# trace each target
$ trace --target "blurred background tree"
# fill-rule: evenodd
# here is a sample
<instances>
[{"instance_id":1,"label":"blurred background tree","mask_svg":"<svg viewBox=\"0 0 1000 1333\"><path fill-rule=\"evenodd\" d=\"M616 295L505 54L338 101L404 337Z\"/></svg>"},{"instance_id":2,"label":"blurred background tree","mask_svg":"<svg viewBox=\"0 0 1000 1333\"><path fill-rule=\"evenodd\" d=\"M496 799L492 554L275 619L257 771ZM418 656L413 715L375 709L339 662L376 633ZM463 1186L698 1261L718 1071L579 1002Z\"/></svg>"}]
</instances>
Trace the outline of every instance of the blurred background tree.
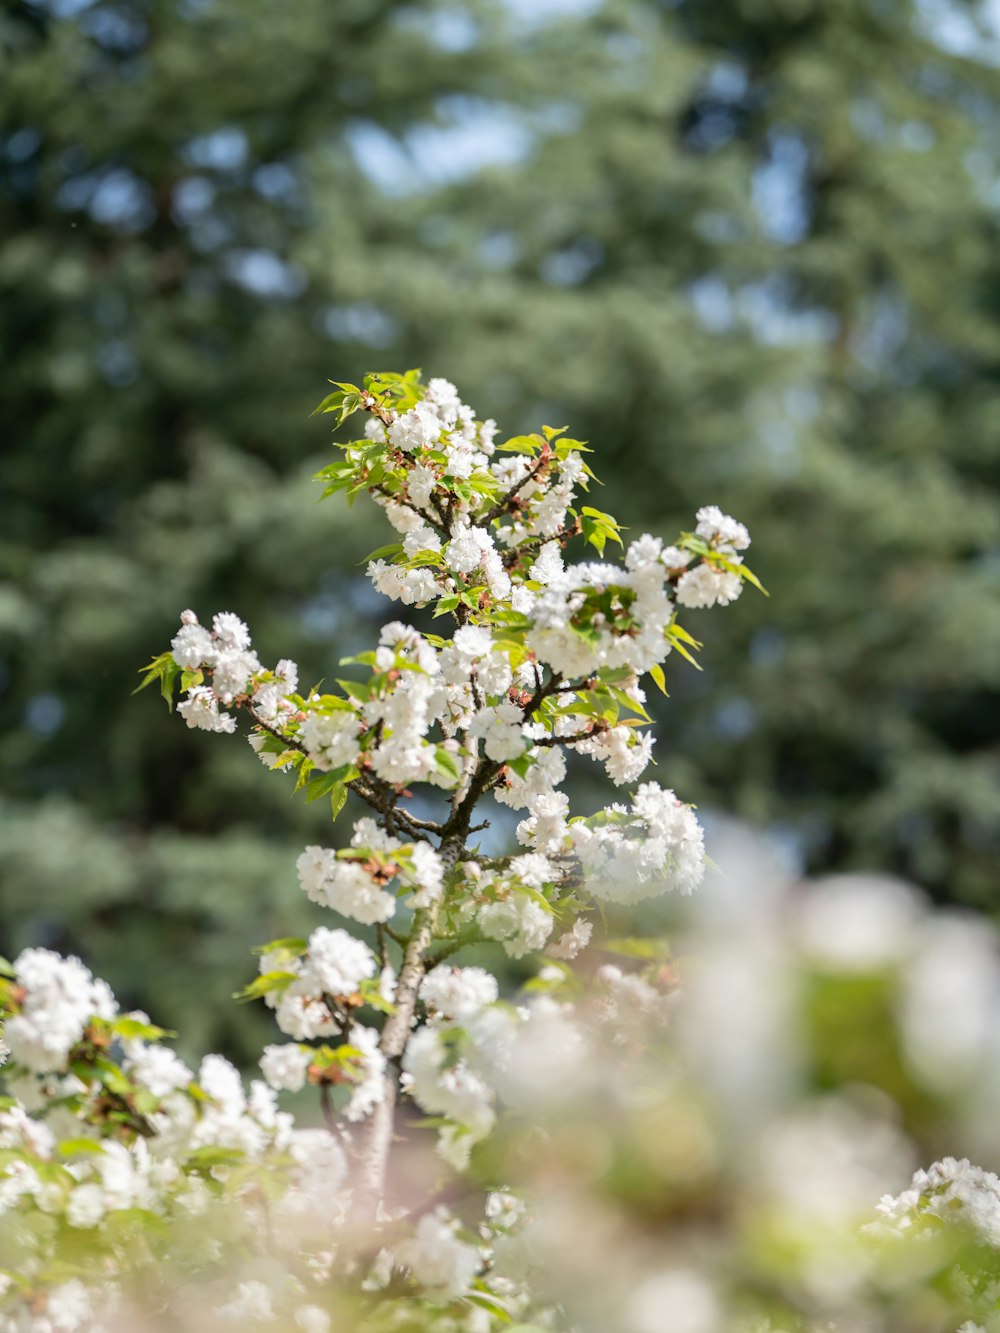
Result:
<instances>
[{"instance_id":1,"label":"blurred background tree","mask_svg":"<svg viewBox=\"0 0 1000 1333\"><path fill-rule=\"evenodd\" d=\"M327 424L307 418L328 377L416 364L457 381L467 400L510 432L548 420L592 441L609 508L635 528L670 529L707 501L729 508L757 534L752 562L773 594L720 623L701 675L678 662L663 710L658 779L705 807L723 808L786 836L812 871L865 865L910 876L940 897L990 906L1000 837L1000 327L996 319L999 77L994 34L973 6L862 0L488 0L400 5L383 0L14 0L0 16L0 327L3 344L0 566L0 900L7 951L33 941L79 952L123 994L201 1043L249 1055L264 1020L223 1002L244 976L242 949L313 918L296 885L292 859L304 840L328 836L323 812L295 805L258 776L250 753L177 729L149 695L129 698L136 668L165 645L181 608L235 610L250 622L264 659L294 654L308 680L323 678L390 613L356 563L379 539L368 511L315 508L310 474L327 459Z\"/></svg>"}]
</instances>

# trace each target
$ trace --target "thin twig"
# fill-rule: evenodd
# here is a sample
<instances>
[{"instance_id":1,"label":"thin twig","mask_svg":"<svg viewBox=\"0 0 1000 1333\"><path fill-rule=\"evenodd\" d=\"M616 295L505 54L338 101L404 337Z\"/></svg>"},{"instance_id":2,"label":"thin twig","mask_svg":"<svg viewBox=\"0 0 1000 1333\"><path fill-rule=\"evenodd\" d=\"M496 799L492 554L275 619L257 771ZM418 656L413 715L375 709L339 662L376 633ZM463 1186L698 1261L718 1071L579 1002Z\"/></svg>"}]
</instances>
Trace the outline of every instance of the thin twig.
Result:
<instances>
[{"instance_id":1,"label":"thin twig","mask_svg":"<svg viewBox=\"0 0 1000 1333\"><path fill-rule=\"evenodd\" d=\"M412 502L389 490L383 484L376 484L367 488L372 491L381 494L392 502L409 509L417 515L444 540L448 540L449 532L441 524Z\"/></svg>"},{"instance_id":2,"label":"thin twig","mask_svg":"<svg viewBox=\"0 0 1000 1333\"><path fill-rule=\"evenodd\" d=\"M538 458L526 474L507 491L479 520L480 524L491 521L506 512L509 508L512 500L516 497L519 490L537 477L543 468L552 462L552 450L546 445Z\"/></svg>"}]
</instances>

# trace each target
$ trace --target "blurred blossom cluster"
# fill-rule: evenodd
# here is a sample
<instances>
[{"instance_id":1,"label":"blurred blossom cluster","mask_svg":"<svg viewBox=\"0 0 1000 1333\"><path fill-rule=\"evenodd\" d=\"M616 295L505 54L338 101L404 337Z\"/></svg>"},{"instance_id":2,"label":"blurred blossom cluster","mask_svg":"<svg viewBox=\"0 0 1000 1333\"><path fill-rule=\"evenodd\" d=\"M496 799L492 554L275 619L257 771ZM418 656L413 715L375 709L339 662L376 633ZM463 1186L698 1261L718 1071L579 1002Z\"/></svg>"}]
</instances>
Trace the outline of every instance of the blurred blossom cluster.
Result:
<instances>
[{"instance_id":1,"label":"blurred blossom cluster","mask_svg":"<svg viewBox=\"0 0 1000 1333\"><path fill-rule=\"evenodd\" d=\"M980 918L935 908L913 887L866 874L797 882L772 848L738 826L722 825L711 842L720 869L667 922L670 940L599 934L575 975L559 960L543 960L514 1001L521 1022L500 1047L479 1043L480 1075L497 1099L497 1127L474 1152L463 1183L445 1183L438 1154L410 1127L395 1166L392 1207L370 1231L343 1232L350 1201L346 1154L327 1131L296 1126L262 1082L245 1094L235 1071L217 1056L189 1071L142 1015L119 1015L112 996L77 963L34 949L16 961L14 982L26 992L20 1018L7 1022L9 1053L21 1064L0 1117L0 1272L61 1236L56 1283L44 1314L9 1315L4 1330L267 1327L297 1329L563 1330L574 1333L826 1333L947 1333L995 1330L1000 1274L1000 1179L987 1168L997 1164L1000 939ZM430 1042L487 1012L497 1000L495 979L483 968L438 965L424 980ZM94 1288L88 1257L131 1234L114 1281ZM44 1002L62 1035L43 1056L29 1021ZM97 1132L141 1107L153 1135ZM435 1085L437 1065L413 1045L411 1083Z\"/></svg>"},{"instance_id":2,"label":"blurred blossom cluster","mask_svg":"<svg viewBox=\"0 0 1000 1333\"><path fill-rule=\"evenodd\" d=\"M775 849L736 825L722 827L710 846L721 871L709 874L699 894L670 917L670 962L600 966L593 979L616 1014L611 1054L596 1022L573 1026L578 1047L559 1069L554 1097L547 1078L522 1091L532 1112L504 1150L535 1199L528 1253L574 1330L691 1333L839 1330L910 1333L1000 1328L1000 1179L987 1168L999 1166L1000 941L993 926L973 914L936 908L916 889L892 878L860 874L797 882ZM627 950L632 940L597 945Z\"/></svg>"}]
</instances>

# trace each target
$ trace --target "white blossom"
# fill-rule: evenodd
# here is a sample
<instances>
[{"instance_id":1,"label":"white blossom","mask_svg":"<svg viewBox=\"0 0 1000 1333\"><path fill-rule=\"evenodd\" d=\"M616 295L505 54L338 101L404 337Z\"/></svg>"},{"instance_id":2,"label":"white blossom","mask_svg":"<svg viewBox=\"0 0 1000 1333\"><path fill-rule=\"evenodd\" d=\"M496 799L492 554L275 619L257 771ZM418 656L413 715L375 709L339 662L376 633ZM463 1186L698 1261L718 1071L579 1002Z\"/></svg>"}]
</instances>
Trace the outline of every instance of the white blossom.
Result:
<instances>
[{"instance_id":1,"label":"white blossom","mask_svg":"<svg viewBox=\"0 0 1000 1333\"><path fill-rule=\"evenodd\" d=\"M520 755L526 749L523 734L523 713L516 704L507 701L481 709L476 713L468 729L469 739L482 739L487 757L498 762L505 762Z\"/></svg>"},{"instance_id":2,"label":"white blossom","mask_svg":"<svg viewBox=\"0 0 1000 1333\"><path fill-rule=\"evenodd\" d=\"M417 1224L414 1235L396 1248L396 1257L398 1262L410 1268L417 1283L440 1298L450 1298L458 1295L470 1285L481 1265L481 1259L477 1248L456 1237L456 1224L444 1207L422 1217Z\"/></svg>"},{"instance_id":3,"label":"white blossom","mask_svg":"<svg viewBox=\"0 0 1000 1333\"><path fill-rule=\"evenodd\" d=\"M519 958L544 947L552 929L552 916L534 900L523 893L511 892L507 896L483 905L477 912L477 923L485 938L500 941L510 957Z\"/></svg>"},{"instance_id":4,"label":"white blossom","mask_svg":"<svg viewBox=\"0 0 1000 1333\"><path fill-rule=\"evenodd\" d=\"M360 752L358 719L352 711L338 710L327 713L312 709L307 715L301 726L300 739L310 760L321 770L326 771L354 763Z\"/></svg>"},{"instance_id":5,"label":"white blossom","mask_svg":"<svg viewBox=\"0 0 1000 1333\"><path fill-rule=\"evenodd\" d=\"M742 591L742 582L738 574L716 569L708 563L702 563L682 574L677 586L677 602L683 606L691 608L707 608L716 605L728 605L739 597Z\"/></svg>"},{"instance_id":6,"label":"white blossom","mask_svg":"<svg viewBox=\"0 0 1000 1333\"><path fill-rule=\"evenodd\" d=\"M593 932L592 923L580 917L574 922L573 926L548 947L547 952L550 957L562 960L570 961L578 956L589 943Z\"/></svg>"},{"instance_id":7,"label":"white blossom","mask_svg":"<svg viewBox=\"0 0 1000 1333\"><path fill-rule=\"evenodd\" d=\"M306 1074L313 1057L312 1049L292 1043L265 1046L260 1062L260 1067L268 1084L275 1090L299 1091L305 1084Z\"/></svg>"},{"instance_id":8,"label":"white blossom","mask_svg":"<svg viewBox=\"0 0 1000 1333\"><path fill-rule=\"evenodd\" d=\"M709 505L699 509L696 516L696 534L721 552L729 554L746 549L751 544L749 533L746 527L721 511L717 506Z\"/></svg>"},{"instance_id":9,"label":"white blossom","mask_svg":"<svg viewBox=\"0 0 1000 1333\"><path fill-rule=\"evenodd\" d=\"M420 991L421 998L428 1007L444 1018L454 1019L460 1022L481 1008L497 1000L499 992L496 978L480 967L452 967L443 962L434 968L424 977Z\"/></svg>"},{"instance_id":10,"label":"white blossom","mask_svg":"<svg viewBox=\"0 0 1000 1333\"><path fill-rule=\"evenodd\" d=\"M177 704L177 711L189 727L213 732L232 733L236 731L236 721L233 716L219 710L218 700L213 690L206 686L198 686L189 690L186 697Z\"/></svg>"},{"instance_id":11,"label":"white blossom","mask_svg":"<svg viewBox=\"0 0 1000 1333\"><path fill-rule=\"evenodd\" d=\"M350 995L357 991L362 981L373 977L377 971L374 957L368 946L343 930L319 927L310 935L308 953L308 972L326 993L337 995Z\"/></svg>"}]
</instances>

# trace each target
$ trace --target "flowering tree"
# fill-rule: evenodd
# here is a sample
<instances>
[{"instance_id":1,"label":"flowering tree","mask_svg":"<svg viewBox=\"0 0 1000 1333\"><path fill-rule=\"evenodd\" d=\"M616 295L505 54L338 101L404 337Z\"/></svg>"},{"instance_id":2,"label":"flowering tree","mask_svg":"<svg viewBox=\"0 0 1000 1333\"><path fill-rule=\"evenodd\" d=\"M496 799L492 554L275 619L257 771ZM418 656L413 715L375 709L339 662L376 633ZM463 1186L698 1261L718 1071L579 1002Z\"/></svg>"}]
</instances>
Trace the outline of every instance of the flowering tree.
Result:
<instances>
[{"instance_id":1,"label":"flowering tree","mask_svg":"<svg viewBox=\"0 0 1000 1333\"><path fill-rule=\"evenodd\" d=\"M340 383L319 407L343 421L359 410L368 414L364 438L342 446L343 458L322 471L327 494L368 492L381 506L400 539L374 553L367 572L380 593L453 620L452 637L422 633L396 620L383 628L377 648L350 661L368 670L366 679L343 679L332 692L300 691L294 663L262 667L244 624L232 613L217 614L209 631L188 611L170 649L148 672L170 693L178 676L185 696L178 709L190 726L232 733L239 710L249 718L251 743L269 769L291 772L307 799L329 797L335 818L351 792L371 811L356 820L349 850L307 847L297 866L309 898L377 931L378 952L344 930L322 927L307 941L278 941L265 949L262 976L251 989L275 1008L278 1027L296 1043L267 1048L263 1070L274 1088L295 1088L306 1078L351 1089L342 1115L370 1125L354 1155L358 1194L371 1209L383 1196L400 1061L408 1094L427 1112L441 1117L440 1150L458 1168L493 1122L493 1092L482 1075L480 1053L510 1018L499 1009L496 979L479 968L455 969L443 960L474 939L498 940L513 958L542 950L560 961L574 958L590 937L589 900L635 902L663 891L691 892L704 873L702 832L692 810L655 782L590 818L569 819L568 797L559 792L569 750L594 757L618 786L639 779L652 757L641 677L664 686L662 663L674 647L688 658L698 642L677 623L678 608L729 604L753 576L743 562L747 529L711 506L699 511L696 528L670 547L647 535L628 546L624 567L605 563L564 564L563 550L578 535L603 556L608 543L623 544L615 518L576 500L592 477L584 445L550 428L495 445L495 422L478 422L449 382L411 374L368 376L362 387ZM525 813L516 834L525 852L490 859L469 850L480 804L487 797ZM387 1012L380 1032L356 1018L367 1007ZM401 898L412 913L401 933L393 927ZM434 818L427 815L439 791L448 803Z\"/></svg>"},{"instance_id":2,"label":"flowering tree","mask_svg":"<svg viewBox=\"0 0 1000 1333\"><path fill-rule=\"evenodd\" d=\"M348 661L361 670L331 686L301 689L293 661L263 666L238 615L221 611L208 626L187 610L169 651L151 662L142 685L157 682L189 727L234 734L242 713L260 760L310 800L327 799L335 820L350 799L362 806L345 850L308 846L298 860L298 878L309 897L364 930L322 925L307 938L268 942L245 998L266 1000L286 1041L266 1047L249 1101L229 1064L208 1056L197 1078L165 1048L144 1014L119 1017L112 996L77 961L30 949L9 968L2 995L10 1067L0 1146L17 1165L15 1196L36 1211L43 1193L64 1232L101 1233L105 1270L121 1246L105 1225L114 1212L175 1219L253 1199L277 1200L301 1222L290 1230L318 1273L329 1272L330 1228L347 1217L355 1235L387 1234L386 1183L397 1101L403 1093L433 1120L441 1156L458 1171L493 1127L501 1072L516 1063L518 1035L539 1016L500 1001L498 979L482 968L448 962L466 944L496 941L512 959L544 954L543 972L569 984L570 964L589 944L594 908L694 890L705 871L702 831L692 809L655 781L591 816L571 816L562 784L568 752L592 757L620 788L636 782L652 759L643 678L665 690L663 663L672 650L692 662L700 643L677 622L680 610L729 604L755 579L742 560L750 538L744 526L709 505L673 546L647 534L627 546L622 564L604 562L607 546L624 546L615 518L581 502L592 478L585 445L550 427L497 444L495 422L478 422L450 383L410 373L369 375L361 386L339 383L318 409L344 420L367 413L364 438L338 446L343 456L320 473L326 495L367 493L381 506L399 539L372 554L367 573L380 593L450 623L450 637L391 621L374 649ZM381 1261L383 1282L402 1270L425 1296L446 1299L472 1292L487 1317L500 1308L478 1250L441 1209L427 1212ZM80 1276L39 1239L8 1272L8 1286L21 1301L45 1288L52 1329L76 1329ZM308 1083L319 1087L328 1132L296 1129L275 1104L275 1093ZM521 812L515 853L485 856L476 842L491 803ZM245 1319L265 1300L250 1281L222 1310ZM509 1203L496 1194L485 1224L502 1233L512 1222ZM325 1328L323 1311L301 1304L294 1315L302 1328ZM567 546L593 546L600 562L566 563ZM237 1229L243 1245L258 1227L251 1209ZM143 1238L144 1253L162 1267L167 1250Z\"/></svg>"}]
</instances>

